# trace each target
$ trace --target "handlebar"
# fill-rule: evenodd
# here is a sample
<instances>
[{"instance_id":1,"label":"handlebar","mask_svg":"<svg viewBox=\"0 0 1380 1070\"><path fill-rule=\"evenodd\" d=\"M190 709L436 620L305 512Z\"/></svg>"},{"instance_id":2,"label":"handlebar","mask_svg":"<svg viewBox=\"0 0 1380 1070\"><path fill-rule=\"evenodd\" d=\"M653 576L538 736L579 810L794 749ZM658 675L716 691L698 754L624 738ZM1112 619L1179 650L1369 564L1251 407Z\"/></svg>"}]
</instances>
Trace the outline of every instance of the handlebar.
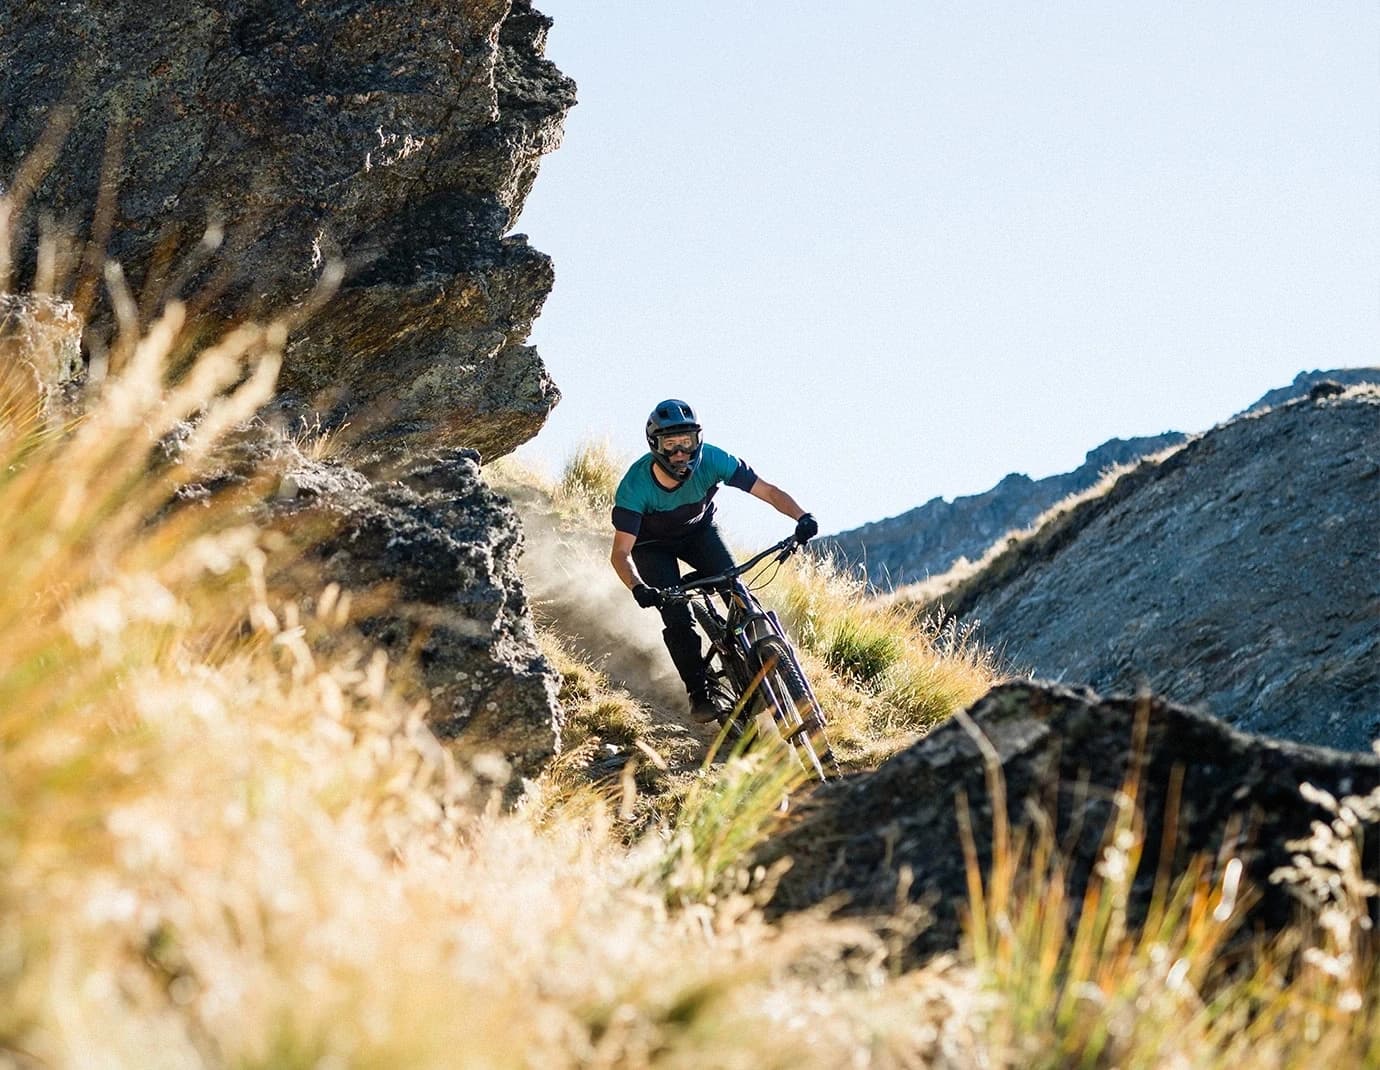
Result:
<instances>
[{"instance_id":1,"label":"handlebar","mask_svg":"<svg viewBox=\"0 0 1380 1070\"><path fill-rule=\"evenodd\" d=\"M659 593L666 602L682 602L688 600L694 592L724 586L755 567L769 556L778 555L778 561L784 561L802 545L791 535L747 560L722 573L710 576L698 577L674 586L660 588Z\"/></svg>"}]
</instances>

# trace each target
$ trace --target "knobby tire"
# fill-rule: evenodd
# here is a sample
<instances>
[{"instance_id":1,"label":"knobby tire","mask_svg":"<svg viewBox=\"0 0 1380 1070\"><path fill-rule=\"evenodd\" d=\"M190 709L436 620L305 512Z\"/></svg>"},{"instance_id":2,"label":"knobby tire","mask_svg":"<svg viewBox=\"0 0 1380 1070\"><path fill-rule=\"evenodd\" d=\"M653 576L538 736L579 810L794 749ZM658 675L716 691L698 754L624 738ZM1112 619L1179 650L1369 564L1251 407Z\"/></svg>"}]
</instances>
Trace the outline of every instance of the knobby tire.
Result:
<instances>
[{"instance_id":1,"label":"knobby tire","mask_svg":"<svg viewBox=\"0 0 1380 1070\"><path fill-rule=\"evenodd\" d=\"M759 670L762 674L761 695L782 737L798 754L806 768L822 781L830 778L826 768L832 771L835 767L835 761L824 733L823 715L808 686L793 652L787 644L777 637L769 636L758 641L752 650Z\"/></svg>"}]
</instances>

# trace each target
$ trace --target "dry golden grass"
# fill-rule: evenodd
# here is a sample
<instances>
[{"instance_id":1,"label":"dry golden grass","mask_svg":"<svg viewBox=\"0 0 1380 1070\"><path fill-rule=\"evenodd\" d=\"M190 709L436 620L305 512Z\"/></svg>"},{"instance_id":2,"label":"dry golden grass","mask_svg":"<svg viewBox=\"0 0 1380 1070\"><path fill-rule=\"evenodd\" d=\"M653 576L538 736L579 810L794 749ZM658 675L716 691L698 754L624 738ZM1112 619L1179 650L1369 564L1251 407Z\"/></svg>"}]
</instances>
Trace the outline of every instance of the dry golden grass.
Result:
<instances>
[{"instance_id":1,"label":"dry golden grass","mask_svg":"<svg viewBox=\"0 0 1380 1070\"><path fill-rule=\"evenodd\" d=\"M55 437L7 416L0 461L0 564L9 576L0 598L0 1053L8 1062L60 1066L310 1066L839 1065L868 1052L876 1065L902 1065L946 1036L946 970L933 988L887 985L880 940L866 929L813 917L774 927L761 919L758 884L736 871L742 851L769 827L790 775L765 751L695 785L679 820L627 849L613 811L588 797L505 813L482 776L454 765L388 680L388 665L348 642L339 592L313 593L314 614L269 599L264 580L273 550L234 503L165 512L176 483L195 476L197 460L267 396L281 330L246 330L193 365L183 383L166 390L159 362L177 341L175 307L71 434ZM159 437L194 410L203 414L181 464L161 461ZM827 996L812 978L829 973Z\"/></svg>"},{"instance_id":2,"label":"dry golden grass","mask_svg":"<svg viewBox=\"0 0 1380 1070\"><path fill-rule=\"evenodd\" d=\"M482 768L457 767L391 681L387 662L349 641L347 601L336 591L308 591L314 611L269 596L265 578L279 547L247 522L242 500L168 511L175 489L270 392L282 326L240 326L168 384L163 371L186 329L174 306L133 346L85 419L55 433L25 404L0 412L0 1061L17 1066L203 1067L700 1066L744 1067L1097 1066L1293 1067L1378 1065L1377 974L1369 912L1377 890L1359 868L1358 840L1380 815L1380 798L1324 800L1334 818L1297 849L1295 871L1279 875L1314 897L1316 925L1288 932L1230 974L1215 956L1237 919L1233 866L1199 863L1165 887L1149 925L1131 928L1121 907L1143 836L1129 784L1100 869L1071 935L1062 873L1047 847L1003 843L991 874L972 871L969 935L960 953L903 972L897 964L910 916L846 922L809 912L769 924L761 908L775 874L744 871L745 852L772 830L800 771L764 747L692 780L671 818L628 846L619 798L539 784L510 812ZM865 601L833 575L805 564L774 588L843 727L881 752L891 731L917 732L983 684L983 654ZM616 704L588 714L589 733L638 732L638 710ZM613 702L596 678L567 665L575 704ZM197 425L177 462L164 458L159 439L193 415Z\"/></svg>"},{"instance_id":3,"label":"dry golden grass","mask_svg":"<svg viewBox=\"0 0 1380 1070\"><path fill-rule=\"evenodd\" d=\"M584 444L578 449L564 467L558 487L558 496L566 502L588 507L591 511L605 515L612 506L616 490L630 462L621 458L606 440Z\"/></svg>"},{"instance_id":4,"label":"dry golden grass","mask_svg":"<svg viewBox=\"0 0 1380 1070\"><path fill-rule=\"evenodd\" d=\"M1380 818L1380 792L1338 801L1303 786L1335 816L1297 844L1296 866L1271 877L1291 883L1312 901L1298 925L1272 938L1239 939L1245 908L1256 896L1242 878L1243 864L1229 854L1194 857L1182 873L1159 872L1146 917L1133 922L1128 907L1148 835L1138 803L1140 784L1132 772L1117 795L1099 863L1079 902L1068 891L1068 874L1046 823L1033 839L1018 839L1000 819L994 833L992 866L980 872L970 830L965 836L969 893L966 946L981 986L996 998L984 1032L998 1065L1058 1068L1077 1065L1157 1068L1167 1066L1300 1068L1318 1066L1376 1066L1380 1048L1372 1020L1380 1000L1380 964L1370 918L1378 888L1359 871L1363 826ZM1004 812L1004 782L990 744L988 782L998 816ZM983 745L977 727L965 718L965 727ZM960 825L967 826L967 804L960 806Z\"/></svg>"}]
</instances>

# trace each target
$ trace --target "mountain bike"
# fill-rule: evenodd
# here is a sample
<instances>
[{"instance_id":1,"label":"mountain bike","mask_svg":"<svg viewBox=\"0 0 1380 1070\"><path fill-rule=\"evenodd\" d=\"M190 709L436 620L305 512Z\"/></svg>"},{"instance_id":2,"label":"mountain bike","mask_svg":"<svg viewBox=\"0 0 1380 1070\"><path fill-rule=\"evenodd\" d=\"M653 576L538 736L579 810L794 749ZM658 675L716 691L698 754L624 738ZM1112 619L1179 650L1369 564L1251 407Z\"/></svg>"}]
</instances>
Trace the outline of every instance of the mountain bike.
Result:
<instances>
[{"instance_id":1,"label":"mountain bike","mask_svg":"<svg viewBox=\"0 0 1380 1070\"><path fill-rule=\"evenodd\" d=\"M782 739L790 746L808 773L824 781L839 771L826 736L824 713L800 665L796 652L775 613L762 607L750 587L739 579L771 557L778 566L802 545L792 535L746 561L716 575L688 574L679 585L659 589L666 601L686 603L710 642L705 660L710 696L730 739L736 740L752 729L760 713L767 713ZM775 576L775 571L757 586L763 586Z\"/></svg>"}]
</instances>

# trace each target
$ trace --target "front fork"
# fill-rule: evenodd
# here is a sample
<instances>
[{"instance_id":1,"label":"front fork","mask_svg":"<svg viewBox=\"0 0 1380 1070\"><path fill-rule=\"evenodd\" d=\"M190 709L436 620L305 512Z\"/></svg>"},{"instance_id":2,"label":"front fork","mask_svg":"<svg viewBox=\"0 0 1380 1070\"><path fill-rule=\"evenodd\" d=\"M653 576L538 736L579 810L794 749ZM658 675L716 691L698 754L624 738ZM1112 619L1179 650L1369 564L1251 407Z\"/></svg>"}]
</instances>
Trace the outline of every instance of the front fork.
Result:
<instances>
[{"instance_id":1,"label":"front fork","mask_svg":"<svg viewBox=\"0 0 1380 1070\"><path fill-rule=\"evenodd\" d=\"M758 611L748 618L743 630L748 652L761 640L770 636L779 640L795 661L795 673L811 703L814 715L821 727L823 723L823 710L800 663L795 646L788 637L775 612L758 607ZM748 664L753 664L752 659L749 655Z\"/></svg>"}]
</instances>

